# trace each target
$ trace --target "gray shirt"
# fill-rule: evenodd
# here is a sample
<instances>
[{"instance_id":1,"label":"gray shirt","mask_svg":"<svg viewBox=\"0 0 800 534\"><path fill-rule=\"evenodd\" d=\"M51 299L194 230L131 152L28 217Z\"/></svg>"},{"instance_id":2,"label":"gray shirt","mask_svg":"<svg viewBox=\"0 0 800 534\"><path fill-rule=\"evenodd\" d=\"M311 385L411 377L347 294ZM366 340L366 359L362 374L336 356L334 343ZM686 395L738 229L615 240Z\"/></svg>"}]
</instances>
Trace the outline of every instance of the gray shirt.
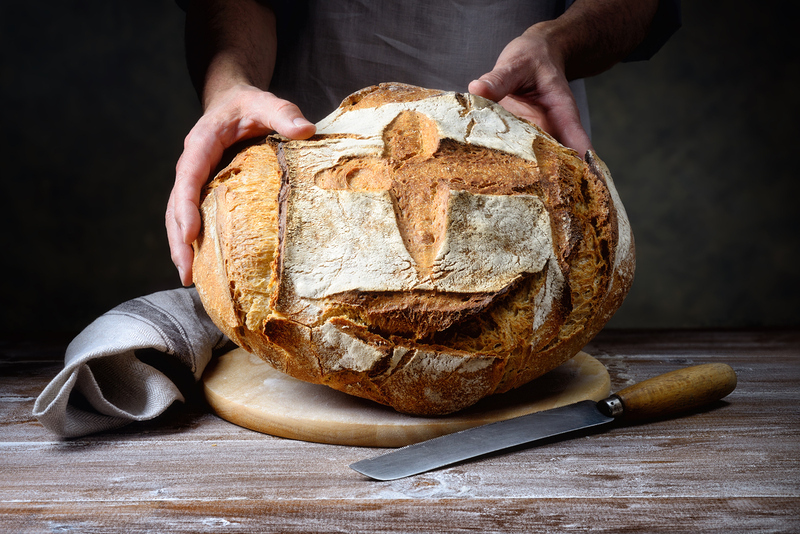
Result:
<instances>
[{"instance_id":1,"label":"gray shirt","mask_svg":"<svg viewBox=\"0 0 800 534\"><path fill-rule=\"evenodd\" d=\"M317 121L335 109L346 96L361 88L383 82L401 82L430 88L465 92L470 81L491 70L504 47L535 22L557 18L572 0L460 0L417 2L413 1L337 0L306 0L274 3L278 24L278 59L270 91L297 104L309 120ZM583 80L571 83L585 129L589 131L588 105Z\"/></svg>"}]
</instances>

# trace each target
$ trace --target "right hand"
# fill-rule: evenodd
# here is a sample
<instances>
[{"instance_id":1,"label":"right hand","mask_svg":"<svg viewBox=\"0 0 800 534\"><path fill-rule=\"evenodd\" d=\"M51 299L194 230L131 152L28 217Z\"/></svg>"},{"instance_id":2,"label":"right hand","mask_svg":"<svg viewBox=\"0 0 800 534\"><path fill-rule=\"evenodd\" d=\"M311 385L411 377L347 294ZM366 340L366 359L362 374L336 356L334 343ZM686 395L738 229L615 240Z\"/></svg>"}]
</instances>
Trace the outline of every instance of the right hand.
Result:
<instances>
[{"instance_id":1,"label":"right hand","mask_svg":"<svg viewBox=\"0 0 800 534\"><path fill-rule=\"evenodd\" d=\"M199 211L201 190L220 161L225 150L237 142L275 132L292 139L305 139L315 134L315 126L305 118L297 106L270 93L248 85L236 85L220 93L208 106L204 114L185 138L184 150L176 166L175 183L168 202L165 221L172 259L178 270L182 285L189 286L192 282L193 242L198 237L201 224Z\"/></svg>"},{"instance_id":2,"label":"right hand","mask_svg":"<svg viewBox=\"0 0 800 534\"><path fill-rule=\"evenodd\" d=\"M469 84L469 92L499 102L506 110L539 126L563 144L576 150L582 158L591 147L591 142L581 123L579 111L565 74L563 54L548 38L547 23L541 23L533 26L520 36L509 43L499 56L494 69Z\"/></svg>"}]
</instances>

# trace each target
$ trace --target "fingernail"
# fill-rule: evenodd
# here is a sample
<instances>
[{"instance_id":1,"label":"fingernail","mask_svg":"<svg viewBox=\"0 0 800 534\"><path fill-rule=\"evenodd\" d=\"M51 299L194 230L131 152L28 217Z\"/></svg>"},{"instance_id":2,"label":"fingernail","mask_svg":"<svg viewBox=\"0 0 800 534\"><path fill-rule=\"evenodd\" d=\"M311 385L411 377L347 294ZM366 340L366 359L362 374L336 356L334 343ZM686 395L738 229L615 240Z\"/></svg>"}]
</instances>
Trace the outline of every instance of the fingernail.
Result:
<instances>
[{"instance_id":1,"label":"fingernail","mask_svg":"<svg viewBox=\"0 0 800 534\"><path fill-rule=\"evenodd\" d=\"M293 120L293 124L298 127L304 127L309 125L313 125L312 123L304 118L299 117Z\"/></svg>"},{"instance_id":2,"label":"fingernail","mask_svg":"<svg viewBox=\"0 0 800 534\"><path fill-rule=\"evenodd\" d=\"M188 240L188 236L187 231L184 224L183 223L179 223L179 227L181 235L182 241L186 244L191 244L191 242L186 240Z\"/></svg>"}]
</instances>

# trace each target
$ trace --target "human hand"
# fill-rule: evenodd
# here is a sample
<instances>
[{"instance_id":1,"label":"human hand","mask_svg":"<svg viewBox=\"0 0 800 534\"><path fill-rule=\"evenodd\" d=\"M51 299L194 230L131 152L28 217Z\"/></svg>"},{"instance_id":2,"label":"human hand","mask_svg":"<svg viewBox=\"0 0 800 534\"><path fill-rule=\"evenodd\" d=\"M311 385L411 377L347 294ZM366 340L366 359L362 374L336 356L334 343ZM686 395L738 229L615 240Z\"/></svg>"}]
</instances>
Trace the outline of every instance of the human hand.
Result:
<instances>
[{"instance_id":1,"label":"human hand","mask_svg":"<svg viewBox=\"0 0 800 534\"><path fill-rule=\"evenodd\" d=\"M172 259L178 270L182 284L187 286L192 283L193 242L199 234L201 223L199 211L201 189L221 160L224 150L242 140L276 132L291 139L306 139L315 133L315 126L305 119L297 106L270 93L248 85L236 85L222 92L207 106L207 110L185 138L183 152L176 166L176 178L167 206L165 221Z\"/></svg>"},{"instance_id":2,"label":"human hand","mask_svg":"<svg viewBox=\"0 0 800 534\"><path fill-rule=\"evenodd\" d=\"M561 143L576 150L582 158L591 146L591 142L580 121L579 111L565 74L565 60L561 51L550 42L542 25L535 25L507 45L498 58L493 70L470 83L468 88L471 93L497 102L510 112L534 123L553 136Z\"/></svg>"}]
</instances>

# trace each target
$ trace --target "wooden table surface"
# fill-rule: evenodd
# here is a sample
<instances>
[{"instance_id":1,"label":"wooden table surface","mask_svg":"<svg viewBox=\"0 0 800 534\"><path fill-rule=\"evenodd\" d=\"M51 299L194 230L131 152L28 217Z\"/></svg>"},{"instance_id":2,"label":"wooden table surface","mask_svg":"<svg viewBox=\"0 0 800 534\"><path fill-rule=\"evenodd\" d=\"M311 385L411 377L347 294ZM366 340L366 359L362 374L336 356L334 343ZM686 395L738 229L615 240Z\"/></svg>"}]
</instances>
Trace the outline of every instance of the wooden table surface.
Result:
<instances>
[{"instance_id":1,"label":"wooden table surface","mask_svg":"<svg viewBox=\"0 0 800 534\"><path fill-rule=\"evenodd\" d=\"M736 370L740 384L730 396L705 410L674 419L623 426L561 442L499 454L414 477L388 482L371 481L348 468L349 464L384 450L338 446L281 439L239 428L209 413L200 401L176 407L155 421L133 424L121 430L73 440L57 440L30 415L35 398L62 367L63 344L29 343L0 343L0 532L539 532L599 531L618 532L800 532L800 329L752 331L609 331L601 333L585 350L608 366L613 390L679 367L710 362L726 362Z\"/></svg>"}]
</instances>

